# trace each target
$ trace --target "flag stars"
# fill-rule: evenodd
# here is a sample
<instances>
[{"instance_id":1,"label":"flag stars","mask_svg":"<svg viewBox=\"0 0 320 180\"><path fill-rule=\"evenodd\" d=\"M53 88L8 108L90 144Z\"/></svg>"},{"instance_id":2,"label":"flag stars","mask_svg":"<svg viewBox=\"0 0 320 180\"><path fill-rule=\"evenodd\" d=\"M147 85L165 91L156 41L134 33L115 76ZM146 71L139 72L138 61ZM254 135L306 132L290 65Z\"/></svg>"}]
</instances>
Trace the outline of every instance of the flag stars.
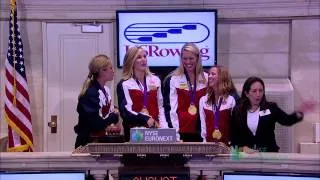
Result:
<instances>
[{"instance_id":1,"label":"flag stars","mask_svg":"<svg viewBox=\"0 0 320 180\"><path fill-rule=\"evenodd\" d=\"M22 67L23 65L23 61L20 61L19 63Z\"/></svg>"},{"instance_id":2,"label":"flag stars","mask_svg":"<svg viewBox=\"0 0 320 180\"><path fill-rule=\"evenodd\" d=\"M23 72L24 70L24 68L20 68L20 71Z\"/></svg>"},{"instance_id":3,"label":"flag stars","mask_svg":"<svg viewBox=\"0 0 320 180\"><path fill-rule=\"evenodd\" d=\"M17 61L15 60L12 62L15 64L17 64Z\"/></svg>"}]
</instances>

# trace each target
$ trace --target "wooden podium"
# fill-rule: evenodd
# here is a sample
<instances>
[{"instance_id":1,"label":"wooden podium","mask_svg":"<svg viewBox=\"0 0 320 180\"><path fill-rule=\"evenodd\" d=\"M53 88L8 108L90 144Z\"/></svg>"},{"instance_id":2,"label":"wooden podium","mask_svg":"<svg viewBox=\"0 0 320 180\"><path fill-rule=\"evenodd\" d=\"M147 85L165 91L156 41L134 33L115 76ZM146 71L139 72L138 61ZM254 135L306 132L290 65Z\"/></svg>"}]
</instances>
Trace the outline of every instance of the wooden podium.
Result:
<instances>
[{"instance_id":1,"label":"wooden podium","mask_svg":"<svg viewBox=\"0 0 320 180\"><path fill-rule=\"evenodd\" d=\"M230 154L230 148L221 143L182 143L149 143L148 144L142 143L91 143L88 145L89 153L93 155L99 156L99 158L106 158L112 156L118 156L123 166L119 168L119 179L124 180L161 180L190 179L190 170L185 165L192 156L206 158L220 154Z\"/></svg>"}]
</instances>

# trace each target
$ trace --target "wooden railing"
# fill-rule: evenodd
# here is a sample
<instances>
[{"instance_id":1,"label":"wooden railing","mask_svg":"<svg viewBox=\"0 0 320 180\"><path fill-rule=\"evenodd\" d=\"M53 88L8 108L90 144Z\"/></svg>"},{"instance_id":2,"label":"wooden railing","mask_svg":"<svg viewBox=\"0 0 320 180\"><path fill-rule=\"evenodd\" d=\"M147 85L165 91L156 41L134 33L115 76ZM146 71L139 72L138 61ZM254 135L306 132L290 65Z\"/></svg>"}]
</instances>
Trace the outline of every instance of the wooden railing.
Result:
<instances>
[{"instance_id":1,"label":"wooden railing","mask_svg":"<svg viewBox=\"0 0 320 180\"><path fill-rule=\"evenodd\" d=\"M259 153L250 155L241 153L229 155L220 155L199 157L191 156L185 166L190 168L190 173L191 179L196 179L201 170L208 179L215 179L221 175L220 171L246 171L269 172L307 173L320 173L320 155L293 154L273 153ZM106 156L92 155L87 153L73 154L70 152L34 152L32 153L0 153L0 171L52 171L64 171L77 170L86 171L90 170L97 180L103 179L107 171L116 179L118 178L118 168L123 166L118 156Z\"/></svg>"}]
</instances>

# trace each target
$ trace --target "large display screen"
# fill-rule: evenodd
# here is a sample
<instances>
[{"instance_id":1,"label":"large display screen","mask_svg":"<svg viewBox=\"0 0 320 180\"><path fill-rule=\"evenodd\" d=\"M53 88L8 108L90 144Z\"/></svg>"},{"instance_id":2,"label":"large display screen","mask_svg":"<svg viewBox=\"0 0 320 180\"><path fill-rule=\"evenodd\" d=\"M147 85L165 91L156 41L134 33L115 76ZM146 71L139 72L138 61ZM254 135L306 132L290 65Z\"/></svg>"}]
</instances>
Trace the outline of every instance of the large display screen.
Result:
<instances>
[{"instance_id":1,"label":"large display screen","mask_svg":"<svg viewBox=\"0 0 320 180\"><path fill-rule=\"evenodd\" d=\"M7 173L4 172L0 173L0 180L85 180L85 173L83 172L11 172Z\"/></svg>"},{"instance_id":2,"label":"large display screen","mask_svg":"<svg viewBox=\"0 0 320 180\"><path fill-rule=\"evenodd\" d=\"M147 52L148 65L151 67L174 67L179 65L179 59L181 47L188 42L194 43L199 47L203 66L211 66L217 64L217 11L214 9L207 9L203 10L154 10L150 11L128 10L120 10L116 11L117 31L117 35L118 67L122 67L125 54L128 49L133 46L142 46Z\"/></svg>"}]
</instances>

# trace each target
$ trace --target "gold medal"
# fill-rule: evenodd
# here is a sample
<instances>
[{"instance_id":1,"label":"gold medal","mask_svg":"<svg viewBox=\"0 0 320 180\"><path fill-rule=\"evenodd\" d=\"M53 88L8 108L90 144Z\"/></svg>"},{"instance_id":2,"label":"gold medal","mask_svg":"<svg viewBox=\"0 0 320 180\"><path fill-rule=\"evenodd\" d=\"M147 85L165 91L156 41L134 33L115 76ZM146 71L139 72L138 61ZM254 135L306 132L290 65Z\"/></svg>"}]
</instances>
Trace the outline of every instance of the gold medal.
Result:
<instances>
[{"instance_id":1,"label":"gold medal","mask_svg":"<svg viewBox=\"0 0 320 180\"><path fill-rule=\"evenodd\" d=\"M213 138L218 140L221 139L222 135L219 129L215 129L213 133L212 132L212 136Z\"/></svg>"},{"instance_id":2,"label":"gold medal","mask_svg":"<svg viewBox=\"0 0 320 180\"><path fill-rule=\"evenodd\" d=\"M149 115L149 113L146 107L143 107L141 111L143 113Z\"/></svg>"},{"instance_id":3,"label":"gold medal","mask_svg":"<svg viewBox=\"0 0 320 180\"><path fill-rule=\"evenodd\" d=\"M188 113L192 115L196 115L197 111L197 107L195 105L191 104L188 109Z\"/></svg>"}]
</instances>

